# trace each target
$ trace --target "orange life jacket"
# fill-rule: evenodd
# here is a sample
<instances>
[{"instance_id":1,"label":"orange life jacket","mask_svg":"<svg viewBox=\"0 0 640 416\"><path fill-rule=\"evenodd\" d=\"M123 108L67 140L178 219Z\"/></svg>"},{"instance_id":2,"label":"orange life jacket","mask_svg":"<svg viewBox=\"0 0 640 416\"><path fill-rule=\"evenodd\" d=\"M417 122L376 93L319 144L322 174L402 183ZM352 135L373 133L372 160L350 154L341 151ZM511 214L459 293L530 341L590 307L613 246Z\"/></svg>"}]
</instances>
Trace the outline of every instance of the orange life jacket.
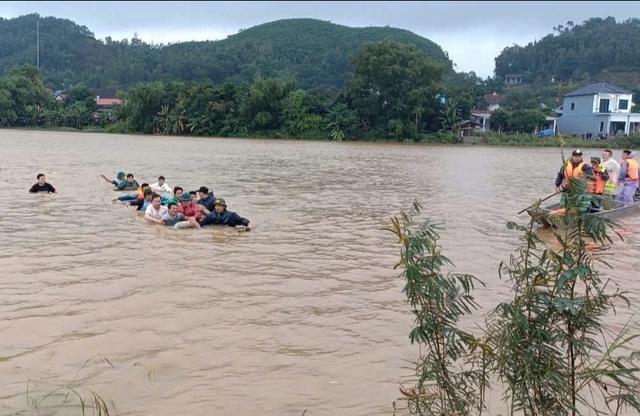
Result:
<instances>
[{"instance_id":1,"label":"orange life jacket","mask_svg":"<svg viewBox=\"0 0 640 416\"><path fill-rule=\"evenodd\" d=\"M595 181L588 181L588 186L587 193L601 195L604 193L606 182L602 177L602 173L606 172L606 168L601 164L600 164L597 171L594 170Z\"/></svg>"},{"instance_id":2,"label":"orange life jacket","mask_svg":"<svg viewBox=\"0 0 640 416\"><path fill-rule=\"evenodd\" d=\"M628 163L627 176L626 180L638 182L639 181L638 172L638 162L634 159L629 159L631 158L624 160Z\"/></svg>"},{"instance_id":3,"label":"orange life jacket","mask_svg":"<svg viewBox=\"0 0 640 416\"><path fill-rule=\"evenodd\" d=\"M566 165L564 171L564 175L563 188L568 188L569 182L569 177L580 178L584 178L584 173L583 169L585 165L585 161L582 161L574 168L571 160L569 160Z\"/></svg>"},{"instance_id":4,"label":"orange life jacket","mask_svg":"<svg viewBox=\"0 0 640 416\"><path fill-rule=\"evenodd\" d=\"M140 200L144 199L144 189L143 191L142 187L139 187L137 191L137 197L136 195L137 200ZM153 192L155 192L155 189L152 187L148 186L148 190L149 189Z\"/></svg>"}]
</instances>

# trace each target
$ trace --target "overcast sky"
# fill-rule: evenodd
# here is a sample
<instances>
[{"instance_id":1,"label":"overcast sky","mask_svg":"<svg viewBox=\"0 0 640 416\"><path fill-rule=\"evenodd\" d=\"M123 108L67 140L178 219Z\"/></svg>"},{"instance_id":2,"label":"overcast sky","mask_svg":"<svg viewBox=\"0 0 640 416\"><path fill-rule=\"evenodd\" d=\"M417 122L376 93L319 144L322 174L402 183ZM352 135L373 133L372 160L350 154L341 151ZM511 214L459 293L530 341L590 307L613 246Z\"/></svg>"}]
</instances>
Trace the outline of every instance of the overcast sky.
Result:
<instances>
[{"instance_id":1,"label":"overcast sky","mask_svg":"<svg viewBox=\"0 0 640 416\"><path fill-rule=\"evenodd\" d=\"M460 71L473 71L484 78L493 74L494 59L504 47L514 44L526 44L551 32L553 27L571 20L577 24L591 17L614 16L618 21L640 16L640 2L605 1L599 2L480 2L310 2L191 2L187 1L141 2L118 2L114 1L92 2L17 2L0 2L0 16L8 18L36 12L44 16L67 18L87 27L99 38L110 36L115 39L131 38L135 31L143 41L161 43L192 40L221 39L244 28L279 19L299 17L315 18L351 26L390 26L407 29L436 42L447 52Z\"/></svg>"}]
</instances>

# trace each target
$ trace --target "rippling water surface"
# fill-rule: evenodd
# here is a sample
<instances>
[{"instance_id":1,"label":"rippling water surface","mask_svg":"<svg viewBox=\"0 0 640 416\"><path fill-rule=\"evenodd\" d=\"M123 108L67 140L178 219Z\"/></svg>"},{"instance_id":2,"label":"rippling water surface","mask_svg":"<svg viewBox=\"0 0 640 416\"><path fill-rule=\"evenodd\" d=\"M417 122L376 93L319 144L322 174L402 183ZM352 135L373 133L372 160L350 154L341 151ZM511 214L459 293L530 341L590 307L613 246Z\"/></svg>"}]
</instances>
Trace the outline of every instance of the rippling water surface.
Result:
<instances>
[{"instance_id":1,"label":"rippling water surface","mask_svg":"<svg viewBox=\"0 0 640 416\"><path fill-rule=\"evenodd\" d=\"M33 398L74 380L113 401L121 415L235 415L240 414L317 415L388 415L398 394L398 382L410 374L406 362L417 355L407 338L412 319L400 291L403 285L393 268L400 252L391 234L382 230L399 210L408 208L415 197L422 203L426 214L443 225L443 249L461 271L473 273L487 283L476 295L485 312L509 297L509 286L497 278L497 266L516 248L517 236L505 228L505 221L527 219L514 214L537 198L551 193L560 158L556 149L430 147L409 145L125 136L0 130L0 177L4 192L0 205L0 414L11 414L24 408L28 379ZM192 190L204 185L226 199L230 209L248 218L258 227L248 234L229 228L175 231L146 223L133 209L108 202L117 195L97 174L112 176L119 170L134 173L139 182L152 182L162 174L170 185ZM605 274L631 293L632 309L614 319L620 326L638 309L636 280L640 266L640 218L630 218L621 227L626 242L616 244L612 252L615 269ZM26 192L41 171L59 191L60 195L31 195ZM81 369L84 362L99 353L113 365L94 359ZM492 408L499 409L499 394L494 393Z\"/></svg>"}]
</instances>

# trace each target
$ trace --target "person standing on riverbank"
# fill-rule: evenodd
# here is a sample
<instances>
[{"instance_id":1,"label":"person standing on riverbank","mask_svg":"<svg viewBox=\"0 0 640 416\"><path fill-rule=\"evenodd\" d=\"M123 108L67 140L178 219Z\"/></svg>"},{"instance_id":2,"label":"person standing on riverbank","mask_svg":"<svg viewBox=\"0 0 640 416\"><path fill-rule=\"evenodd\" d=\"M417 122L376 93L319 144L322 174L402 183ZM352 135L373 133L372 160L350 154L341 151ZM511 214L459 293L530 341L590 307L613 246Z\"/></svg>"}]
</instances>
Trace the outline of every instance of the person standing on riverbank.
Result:
<instances>
[{"instance_id":1,"label":"person standing on riverbank","mask_svg":"<svg viewBox=\"0 0 640 416\"><path fill-rule=\"evenodd\" d=\"M57 193L56 189L50 184L46 182L46 176L40 172L37 176L38 182L32 186L29 190L30 193Z\"/></svg>"},{"instance_id":2,"label":"person standing on riverbank","mask_svg":"<svg viewBox=\"0 0 640 416\"><path fill-rule=\"evenodd\" d=\"M623 185L623 187L618 195L617 201L619 207L622 207L630 205L634 203L634 196L639 184L639 167L638 163L635 159L636 153L629 150L623 150L622 155L622 162L620 165L620 170L618 178L619 182Z\"/></svg>"}]
</instances>

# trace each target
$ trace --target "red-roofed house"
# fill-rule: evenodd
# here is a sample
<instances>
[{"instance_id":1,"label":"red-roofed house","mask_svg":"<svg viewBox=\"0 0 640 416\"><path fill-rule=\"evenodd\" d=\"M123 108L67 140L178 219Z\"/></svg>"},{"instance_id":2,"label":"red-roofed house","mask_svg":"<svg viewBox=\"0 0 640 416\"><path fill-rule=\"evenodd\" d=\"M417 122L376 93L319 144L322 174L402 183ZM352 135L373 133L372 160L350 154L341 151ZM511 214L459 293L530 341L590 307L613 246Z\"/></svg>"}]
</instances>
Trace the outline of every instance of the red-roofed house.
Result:
<instances>
[{"instance_id":1,"label":"red-roofed house","mask_svg":"<svg viewBox=\"0 0 640 416\"><path fill-rule=\"evenodd\" d=\"M506 97L505 95L500 95L495 92L492 94L488 94L484 96L484 99L486 104L489 111L493 111L499 108L500 108L500 106L504 101Z\"/></svg>"},{"instance_id":2,"label":"red-roofed house","mask_svg":"<svg viewBox=\"0 0 640 416\"><path fill-rule=\"evenodd\" d=\"M97 95L96 100L99 110L100 108L111 109L115 105L121 104L122 100L118 98L112 97L102 97L98 96Z\"/></svg>"},{"instance_id":3,"label":"red-roofed house","mask_svg":"<svg viewBox=\"0 0 640 416\"><path fill-rule=\"evenodd\" d=\"M110 117L114 106L121 104L122 100L118 98L114 97L106 97L96 96L96 101L98 109L96 114L94 116L98 119L105 112L107 117Z\"/></svg>"},{"instance_id":4,"label":"red-roofed house","mask_svg":"<svg viewBox=\"0 0 640 416\"><path fill-rule=\"evenodd\" d=\"M494 111L500 108L500 104L504 102L506 96L493 92L493 94L485 94L484 99L487 109L472 109L470 121L474 122L475 129L483 132L491 130L490 122L491 114Z\"/></svg>"}]
</instances>

